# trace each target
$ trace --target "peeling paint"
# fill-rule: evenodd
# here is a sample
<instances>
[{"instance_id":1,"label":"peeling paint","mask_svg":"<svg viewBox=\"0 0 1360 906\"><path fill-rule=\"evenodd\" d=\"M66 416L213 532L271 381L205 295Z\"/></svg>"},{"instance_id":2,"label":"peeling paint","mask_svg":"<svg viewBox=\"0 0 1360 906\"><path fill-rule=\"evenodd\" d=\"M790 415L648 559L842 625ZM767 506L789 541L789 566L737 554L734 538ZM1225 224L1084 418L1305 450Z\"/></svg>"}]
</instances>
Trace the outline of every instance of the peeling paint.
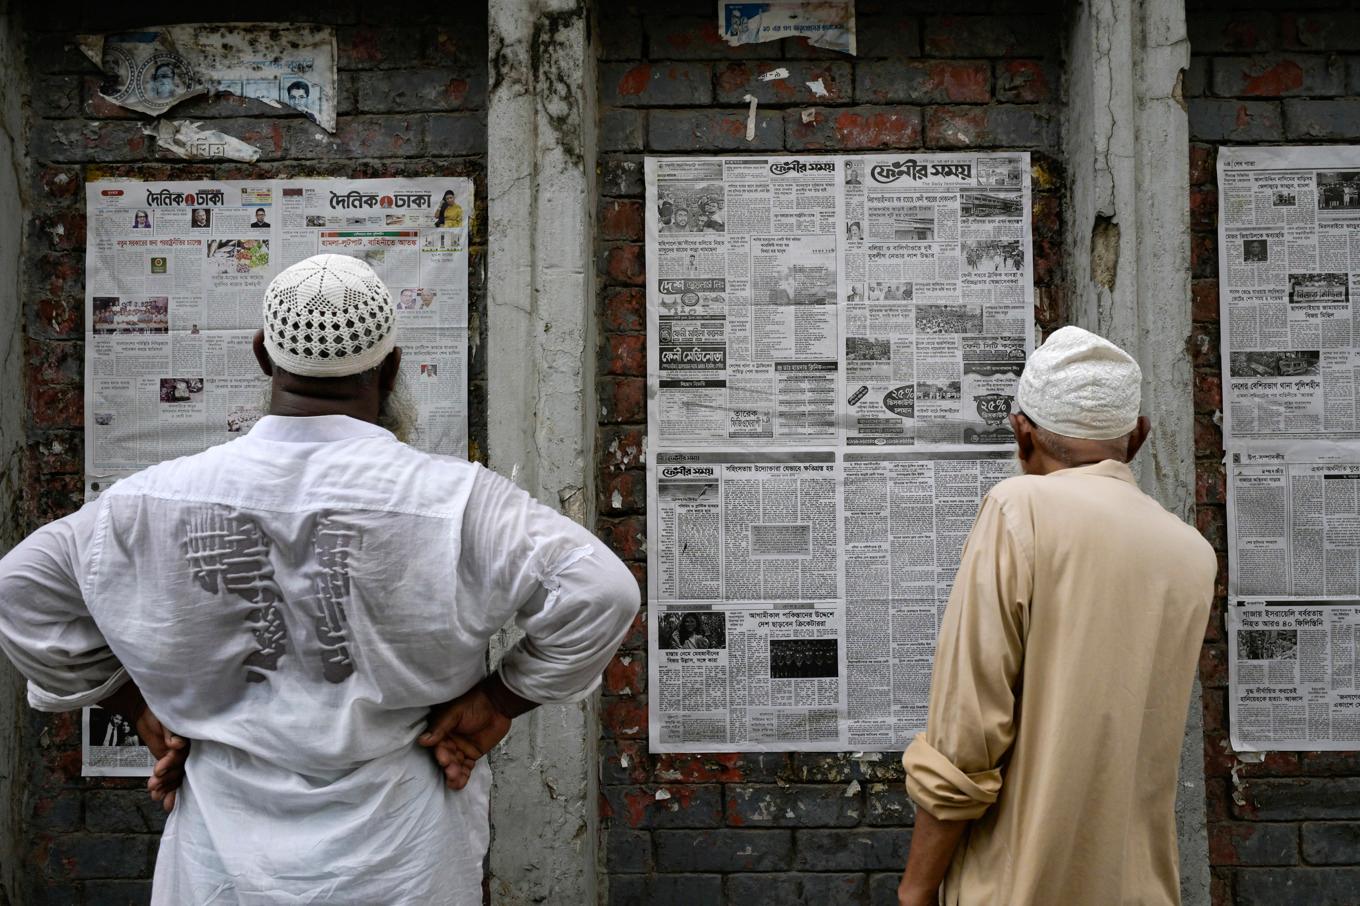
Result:
<instances>
[{"instance_id":1,"label":"peeling paint","mask_svg":"<svg viewBox=\"0 0 1360 906\"><path fill-rule=\"evenodd\" d=\"M1093 225L1091 235L1090 268L1091 280L1109 292L1113 292L1116 284L1120 252L1120 227L1112 218L1103 214L1098 214Z\"/></svg>"}]
</instances>

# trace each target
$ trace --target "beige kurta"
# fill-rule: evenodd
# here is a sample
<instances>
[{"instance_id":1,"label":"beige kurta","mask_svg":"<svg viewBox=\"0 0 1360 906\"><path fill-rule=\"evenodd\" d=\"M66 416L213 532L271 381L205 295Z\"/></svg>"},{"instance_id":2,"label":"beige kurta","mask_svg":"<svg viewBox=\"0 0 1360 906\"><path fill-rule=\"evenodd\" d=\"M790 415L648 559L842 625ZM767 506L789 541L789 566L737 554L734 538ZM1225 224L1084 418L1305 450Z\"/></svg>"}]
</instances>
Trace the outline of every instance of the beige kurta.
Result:
<instances>
[{"instance_id":1,"label":"beige kurta","mask_svg":"<svg viewBox=\"0 0 1360 906\"><path fill-rule=\"evenodd\" d=\"M1007 479L989 492L968 540L941 630L933 673L928 724L904 754L908 791L919 807L942 819L974 819L945 878L945 906L1165 906L1180 903L1174 808L1179 757L1189 697L1213 592L1217 561L1211 547L1193 530L1138 489L1126 464L1107 461L1051 474Z\"/></svg>"}]
</instances>

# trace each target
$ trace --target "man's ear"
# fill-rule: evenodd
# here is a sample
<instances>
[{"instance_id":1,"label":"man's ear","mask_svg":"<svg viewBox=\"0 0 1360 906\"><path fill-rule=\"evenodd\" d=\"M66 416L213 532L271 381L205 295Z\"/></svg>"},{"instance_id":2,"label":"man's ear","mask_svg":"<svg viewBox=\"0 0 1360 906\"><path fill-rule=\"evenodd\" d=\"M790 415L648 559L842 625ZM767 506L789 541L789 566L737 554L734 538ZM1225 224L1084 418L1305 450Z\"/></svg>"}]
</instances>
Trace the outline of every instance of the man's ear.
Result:
<instances>
[{"instance_id":1,"label":"man's ear","mask_svg":"<svg viewBox=\"0 0 1360 906\"><path fill-rule=\"evenodd\" d=\"M379 380L379 388L381 393L386 394L391 393L395 387L402 356L402 351L400 347L394 347L384 359L380 367Z\"/></svg>"},{"instance_id":2,"label":"man's ear","mask_svg":"<svg viewBox=\"0 0 1360 906\"><path fill-rule=\"evenodd\" d=\"M1035 452L1035 438L1032 424L1022 413L1012 413L1009 417L1009 421L1016 439L1018 456L1022 463L1027 461Z\"/></svg>"},{"instance_id":3,"label":"man's ear","mask_svg":"<svg viewBox=\"0 0 1360 906\"><path fill-rule=\"evenodd\" d=\"M273 377L273 366L265 346L264 333L262 329L258 329L255 333L252 344L253 352L262 371L266 376Z\"/></svg>"},{"instance_id":4,"label":"man's ear","mask_svg":"<svg viewBox=\"0 0 1360 906\"><path fill-rule=\"evenodd\" d=\"M1128 436L1128 443L1125 462L1131 462L1152 432L1150 420L1147 416L1139 416L1133 430Z\"/></svg>"}]
</instances>

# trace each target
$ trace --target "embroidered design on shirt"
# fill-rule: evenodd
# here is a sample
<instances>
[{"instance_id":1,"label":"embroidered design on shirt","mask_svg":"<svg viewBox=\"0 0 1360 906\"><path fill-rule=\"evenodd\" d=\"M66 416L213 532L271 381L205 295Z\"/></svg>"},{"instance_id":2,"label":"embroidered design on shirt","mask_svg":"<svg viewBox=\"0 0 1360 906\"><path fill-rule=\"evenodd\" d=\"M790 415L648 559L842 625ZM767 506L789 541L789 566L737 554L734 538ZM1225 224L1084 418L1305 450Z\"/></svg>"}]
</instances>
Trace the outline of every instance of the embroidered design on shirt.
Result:
<instances>
[{"instance_id":1,"label":"embroidered design on shirt","mask_svg":"<svg viewBox=\"0 0 1360 906\"><path fill-rule=\"evenodd\" d=\"M315 595L315 623L320 644L323 675L328 682L339 683L351 676L355 669L350 648L353 643L348 639L346 607L350 592L349 562L352 550L362 548L362 535L358 529L328 517L322 517L318 524L313 541L314 552L321 569L312 582Z\"/></svg>"},{"instance_id":2,"label":"embroidered design on shirt","mask_svg":"<svg viewBox=\"0 0 1360 906\"><path fill-rule=\"evenodd\" d=\"M226 516L217 508L203 508L190 517L185 543L185 557L198 584L209 592L217 593L220 589L255 605L244 615L258 647L244 658L247 682L257 683L267 681L265 671L277 671L279 659L287 652L288 633L279 605L283 603L283 594L274 579L274 571L269 558L271 540L261 527L248 517L237 515Z\"/></svg>"}]
</instances>

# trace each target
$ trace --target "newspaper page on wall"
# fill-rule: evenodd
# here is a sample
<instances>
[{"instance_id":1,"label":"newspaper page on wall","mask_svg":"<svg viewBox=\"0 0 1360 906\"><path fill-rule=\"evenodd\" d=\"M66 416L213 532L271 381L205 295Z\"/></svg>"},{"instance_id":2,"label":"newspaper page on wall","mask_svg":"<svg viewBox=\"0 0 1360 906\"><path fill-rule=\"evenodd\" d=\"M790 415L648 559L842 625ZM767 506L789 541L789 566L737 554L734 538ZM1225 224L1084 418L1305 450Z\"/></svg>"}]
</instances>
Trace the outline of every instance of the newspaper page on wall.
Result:
<instances>
[{"instance_id":1,"label":"newspaper page on wall","mask_svg":"<svg viewBox=\"0 0 1360 906\"><path fill-rule=\"evenodd\" d=\"M473 209L473 183L463 177L359 180L321 179L192 182L94 181L87 184L87 243L85 305L85 477L87 498L93 498L119 478L163 460L194 453L245 434L264 411L269 386L253 356L252 337L261 324L265 286L283 268L323 251L354 256L370 263L392 292L398 315L397 343L403 348L400 385L418 415L411 442L428 452L465 456L467 447L468 219Z\"/></svg>"},{"instance_id":2,"label":"newspaper page on wall","mask_svg":"<svg viewBox=\"0 0 1360 906\"><path fill-rule=\"evenodd\" d=\"M1298 750L1352 750L1360 748L1360 687L1357 683L1357 643L1360 639L1360 598L1307 601L1235 600L1227 615L1230 686L1230 735L1234 751Z\"/></svg>"},{"instance_id":3,"label":"newspaper page on wall","mask_svg":"<svg viewBox=\"0 0 1360 906\"><path fill-rule=\"evenodd\" d=\"M899 750L923 727L935 636L965 538L987 489L1016 470L1008 422L1016 382L1034 342L1028 154L901 155L647 159L649 689L651 751Z\"/></svg>"},{"instance_id":4,"label":"newspaper page on wall","mask_svg":"<svg viewBox=\"0 0 1360 906\"><path fill-rule=\"evenodd\" d=\"M1294 439L1360 439L1360 405L1356 387L1360 376L1360 310L1353 310L1360 287L1360 146L1220 148L1218 159L1219 197L1219 258L1222 354L1227 372L1223 386L1225 443Z\"/></svg>"}]
</instances>

